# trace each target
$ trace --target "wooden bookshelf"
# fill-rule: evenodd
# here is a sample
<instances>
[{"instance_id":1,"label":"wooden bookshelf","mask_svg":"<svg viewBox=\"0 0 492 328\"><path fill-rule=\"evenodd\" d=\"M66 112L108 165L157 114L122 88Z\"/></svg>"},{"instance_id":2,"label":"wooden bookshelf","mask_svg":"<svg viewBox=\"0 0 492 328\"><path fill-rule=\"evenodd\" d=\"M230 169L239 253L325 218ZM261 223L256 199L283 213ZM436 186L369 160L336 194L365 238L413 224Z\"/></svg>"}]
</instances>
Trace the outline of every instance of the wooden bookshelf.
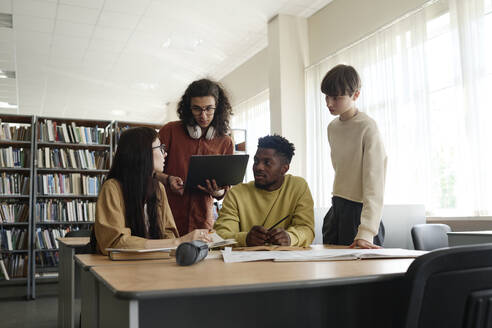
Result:
<instances>
[{"instance_id":1,"label":"wooden bookshelf","mask_svg":"<svg viewBox=\"0 0 492 328\"><path fill-rule=\"evenodd\" d=\"M33 185L33 215L31 227L32 231L32 298L36 298L36 281L47 278L39 275L44 272L58 272L58 248L56 244L56 238L64 236L67 231L88 228L93 225L95 218L95 204L99 190L109 170L112 160L113 134L113 125L111 121L99 120L86 120L48 117L35 117L35 139L32 147L34 160L33 171L34 180Z\"/></svg>"},{"instance_id":2,"label":"wooden bookshelf","mask_svg":"<svg viewBox=\"0 0 492 328\"><path fill-rule=\"evenodd\" d=\"M32 167L32 149L34 133L34 117L27 115L16 115L0 114L0 182L2 186L0 194L0 234L4 240L0 245L0 256L4 261L10 280L1 280L0 285L22 282L26 282L26 297L30 297L31 274L30 270L31 264L31 231L30 226L32 210L32 178L33 174ZM18 181L17 177L26 183L23 193L19 192L12 193L13 189L22 187L15 185Z\"/></svg>"},{"instance_id":3,"label":"wooden bookshelf","mask_svg":"<svg viewBox=\"0 0 492 328\"><path fill-rule=\"evenodd\" d=\"M77 119L0 114L2 129L8 126L10 132L15 132L15 128L22 128L23 141L6 137L5 133L0 132L0 148L7 149L0 159L9 158L8 165L0 165L0 177L15 176L29 177L28 190L23 194L0 194L0 205L9 205L8 209L20 212L20 207L24 204L27 208L28 215L21 221L10 218L7 223L0 214L0 231L5 230L13 231L21 230L27 233L27 244L21 249L5 249L0 246L0 256L7 264L24 265L14 270L18 274L10 277L10 281L0 280L0 286L14 283L26 283L26 295L28 299L36 298L36 281L56 281L58 249L53 239L69 230L86 229L92 227L95 219L95 206L98 192L112 164L112 158L120 133L127 128L144 126L159 130L163 124L158 124L135 122ZM81 192L56 192L43 189L46 185L46 179L55 181L55 175L59 181L67 178L76 181L80 175L80 185L84 176L98 187L90 194L84 193L85 189L73 188ZM40 244L38 237L45 238L49 237L51 244L46 240ZM21 148L28 150L30 154L26 160L26 152L16 151ZM39 188L38 182L43 182L43 188ZM17 160L11 165L15 154ZM73 160L68 156L79 156ZM49 236L41 235L45 230ZM81 139L84 132L85 139Z\"/></svg>"}]
</instances>

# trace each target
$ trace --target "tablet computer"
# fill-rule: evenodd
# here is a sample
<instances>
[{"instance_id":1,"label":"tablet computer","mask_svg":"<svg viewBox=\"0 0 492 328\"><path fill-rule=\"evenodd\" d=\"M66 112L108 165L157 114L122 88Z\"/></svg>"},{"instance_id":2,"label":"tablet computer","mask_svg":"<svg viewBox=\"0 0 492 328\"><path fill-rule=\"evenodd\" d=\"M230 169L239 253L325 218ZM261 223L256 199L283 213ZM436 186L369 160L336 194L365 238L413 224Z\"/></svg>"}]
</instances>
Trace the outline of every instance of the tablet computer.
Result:
<instances>
[{"instance_id":1,"label":"tablet computer","mask_svg":"<svg viewBox=\"0 0 492 328\"><path fill-rule=\"evenodd\" d=\"M244 177L248 161L249 155L245 154L239 154L235 155L195 155L191 156L189 164L188 172L185 183L185 188L189 189L194 188L198 185L206 186L206 179L215 179L218 186L234 185L243 182Z\"/></svg>"}]
</instances>

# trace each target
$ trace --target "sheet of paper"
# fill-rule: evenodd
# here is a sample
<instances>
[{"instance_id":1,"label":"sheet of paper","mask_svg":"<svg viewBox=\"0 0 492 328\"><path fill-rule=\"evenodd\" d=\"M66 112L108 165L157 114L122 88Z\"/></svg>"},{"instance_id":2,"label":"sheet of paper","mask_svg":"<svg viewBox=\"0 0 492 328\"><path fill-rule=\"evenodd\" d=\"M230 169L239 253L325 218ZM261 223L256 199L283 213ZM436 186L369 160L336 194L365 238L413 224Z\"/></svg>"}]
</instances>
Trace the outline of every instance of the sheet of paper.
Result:
<instances>
[{"instance_id":1,"label":"sheet of paper","mask_svg":"<svg viewBox=\"0 0 492 328\"><path fill-rule=\"evenodd\" d=\"M236 244L238 242L234 239L229 239L225 240L221 237L215 232L211 232L213 233L209 233L209 236L212 240L212 242L208 243L209 248L219 247L224 246Z\"/></svg>"},{"instance_id":2,"label":"sheet of paper","mask_svg":"<svg viewBox=\"0 0 492 328\"><path fill-rule=\"evenodd\" d=\"M371 250L361 249L314 249L302 251L236 251L228 250L222 251L224 262L231 263L266 260L283 261L316 261L339 260L353 260L363 258L412 258L417 257L426 253L425 251L419 251L400 249L391 249L375 249Z\"/></svg>"}]
</instances>

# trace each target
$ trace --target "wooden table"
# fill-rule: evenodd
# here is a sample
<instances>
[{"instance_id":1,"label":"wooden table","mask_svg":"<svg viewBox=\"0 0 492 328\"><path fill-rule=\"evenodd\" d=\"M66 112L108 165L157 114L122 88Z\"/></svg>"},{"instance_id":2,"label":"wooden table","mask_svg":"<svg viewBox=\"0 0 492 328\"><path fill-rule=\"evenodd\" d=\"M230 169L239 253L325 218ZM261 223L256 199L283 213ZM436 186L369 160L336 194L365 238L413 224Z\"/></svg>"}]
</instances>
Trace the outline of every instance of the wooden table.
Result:
<instances>
[{"instance_id":1,"label":"wooden table","mask_svg":"<svg viewBox=\"0 0 492 328\"><path fill-rule=\"evenodd\" d=\"M76 265L79 270L81 278L77 283L81 285L81 312L82 314L81 327L86 328L97 327L98 309L99 311L98 302L98 291L99 287L94 275L89 272L90 268L97 266L108 266L119 267L126 266L145 263L150 264L162 264L176 261L174 258L159 260L126 261L116 261L110 260L107 256L96 254L80 254L75 256L75 261Z\"/></svg>"},{"instance_id":2,"label":"wooden table","mask_svg":"<svg viewBox=\"0 0 492 328\"><path fill-rule=\"evenodd\" d=\"M180 267L175 262L157 263L138 263L124 267L112 266L95 266L90 269L98 296L91 295L98 301L94 327L155 327L164 325L173 327L189 327L193 325L204 327L257 327L262 326L277 327L357 327L362 326L397 327L402 319L407 298L405 294L403 276L413 259L374 260L278 263L269 261L227 264L220 260L209 260L187 267Z\"/></svg>"},{"instance_id":3,"label":"wooden table","mask_svg":"<svg viewBox=\"0 0 492 328\"><path fill-rule=\"evenodd\" d=\"M74 328L74 309L75 297L78 292L77 288L78 286L75 282L78 278L78 273L76 273L73 259L77 248L85 247L90 241L90 237L68 237L64 238L58 238L59 246L59 261L58 284L59 293L58 310L58 327L69 328Z\"/></svg>"},{"instance_id":4,"label":"wooden table","mask_svg":"<svg viewBox=\"0 0 492 328\"><path fill-rule=\"evenodd\" d=\"M474 231L452 232L447 232L448 238L449 246L453 246L470 245L475 244L492 243L492 231L488 230L489 231Z\"/></svg>"}]
</instances>

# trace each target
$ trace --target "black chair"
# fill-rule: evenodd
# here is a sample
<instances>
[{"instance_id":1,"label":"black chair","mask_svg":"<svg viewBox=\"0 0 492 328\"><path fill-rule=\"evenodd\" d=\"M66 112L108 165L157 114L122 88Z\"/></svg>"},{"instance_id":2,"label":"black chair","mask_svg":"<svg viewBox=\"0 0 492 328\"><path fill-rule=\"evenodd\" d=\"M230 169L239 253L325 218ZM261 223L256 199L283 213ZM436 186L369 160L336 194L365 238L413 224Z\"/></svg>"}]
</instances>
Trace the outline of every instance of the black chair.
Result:
<instances>
[{"instance_id":1,"label":"black chair","mask_svg":"<svg viewBox=\"0 0 492 328\"><path fill-rule=\"evenodd\" d=\"M66 233L65 236L66 237L90 237L91 235L91 230L87 229L81 229L79 230L72 230Z\"/></svg>"},{"instance_id":2,"label":"black chair","mask_svg":"<svg viewBox=\"0 0 492 328\"><path fill-rule=\"evenodd\" d=\"M447 225L443 224L417 224L412 227L411 232L413 242L415 250L425 250L429 251L440 248L448 247L448 239L447 232L451 232L451 228Z\"/></svg>"},{"instance_id":3,"label":"black chair","mask_svg":"<svg viewBox=\"0 0 492 328\"><path fill-rule=\"evenodd\" d=\"M75 253L78 254L92 254L96 253L95 248L95 238L92 227L91 229L87 229L73 230L70 231L65 234L65 237L89 237L91 238L89 244L83 247L80 247L76 248Z\"/></svg>"},{"instance_id":4,"label":"black chair","mask_svg":"<svg viewBox=\"0 0 492 328\"><path fill-rule=\"evenodd\" d=\"M405 280L408 287L409 301L406 318L405 328L431 328L442 327L479 328L492 327L492 244L481 244L483 245L463 246L443 249L428 253L416 259L411 265L406 273Z\"/></svg>"}]
</instances>

